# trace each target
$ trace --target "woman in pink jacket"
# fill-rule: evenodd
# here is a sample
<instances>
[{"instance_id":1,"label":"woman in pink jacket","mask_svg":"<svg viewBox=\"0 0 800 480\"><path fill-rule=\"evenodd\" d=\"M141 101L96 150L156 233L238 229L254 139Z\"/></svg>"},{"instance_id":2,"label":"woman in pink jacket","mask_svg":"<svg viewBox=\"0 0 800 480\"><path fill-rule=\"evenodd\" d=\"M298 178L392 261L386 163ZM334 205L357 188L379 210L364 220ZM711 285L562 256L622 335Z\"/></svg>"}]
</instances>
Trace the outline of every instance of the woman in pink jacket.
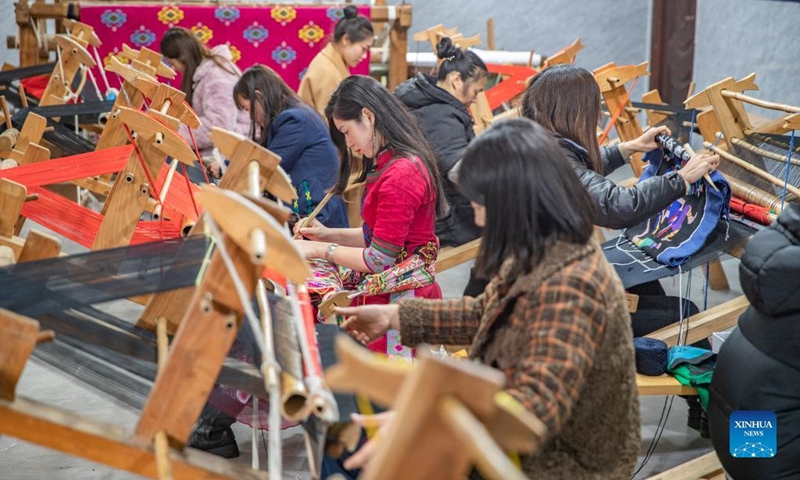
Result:
<instances>
[{"instance_id":1,"label":"woman in pink jacket","mask_svg":"<svg viewBox=\"0 0 800 480\"><path fill-rule=\"evenodd\" d=\"M189 30L182 28L172 28L166 32L160 43L160 51L177 72L182 74L181 90L186 94L186 99L200 118L202 124L196 131L192 132L204 164L217 177L219 172L219 164L215 162L212 154L214 146L209 136L212 127L219 126L247 136L250 128L250 120L246 113L239 110L235 104L232 95L233 89L241 74L240 70L233 64L231 53L227 45L221 44L210 50ZM181 125L179 132L191 145L191 135L186 125ZM203 173L199 170L190 173L190 178L195 182L203 180Z\"/></svg>"}]
</instances>

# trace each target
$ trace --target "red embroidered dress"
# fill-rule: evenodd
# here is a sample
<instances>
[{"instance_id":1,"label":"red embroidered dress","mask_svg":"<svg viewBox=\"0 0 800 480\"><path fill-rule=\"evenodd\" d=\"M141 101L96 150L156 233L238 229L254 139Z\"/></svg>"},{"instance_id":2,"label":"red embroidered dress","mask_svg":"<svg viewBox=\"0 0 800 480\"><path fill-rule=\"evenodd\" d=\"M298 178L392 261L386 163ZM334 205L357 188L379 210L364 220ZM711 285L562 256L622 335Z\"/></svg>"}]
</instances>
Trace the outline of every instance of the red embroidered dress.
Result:
<instances>
[{"instance_id":1,"label":"red embroidered dress","mask_svg":"<svg viewBox=\"0 0 800 480\"><path fill-rule=\"evenodd\" d=\"M316 278L308 282L309 290L317 304L336 292L347 291L356 304L389 304L403 298L441 298L441 290L434 280L434 265L438 249L438 240L435 234L435 196L427 171L419 158L399 158L393 150L384 150L379 154L373 170L368 174L362 202L363 231L365 244L363 259L370 272L359 272L319 260L311 260ZM391 356L409 356L409 350L401 348L397 332L393 331L388 335L388 351L386 338L373 343L374 350L386 352Z\"/></svg>"},{"instance_id":2,"label":"red embroidered dress","mask_svg":"<svg viewBox=\"0 0 800 480\"><path fill-rule=\"evenodd\" d=\"M438 240L435 234L435 194L426 168L420 159L396 157L396 152L388 148L378 155L374 171L368 174L363 197L362 215L365 244L364 259L368 267L377 272L403 262L410 254L418 253L434 262L438 248ZM424 298L441 299L441 289L435 281L429 285L407 291L364 297L361 304L389 304L403 298ZM371 346L375 351L387 351L385 338L376 341ZM389 334L389 355L400 352L393 340L397 337Z\"/></svg>"}]
</instances>

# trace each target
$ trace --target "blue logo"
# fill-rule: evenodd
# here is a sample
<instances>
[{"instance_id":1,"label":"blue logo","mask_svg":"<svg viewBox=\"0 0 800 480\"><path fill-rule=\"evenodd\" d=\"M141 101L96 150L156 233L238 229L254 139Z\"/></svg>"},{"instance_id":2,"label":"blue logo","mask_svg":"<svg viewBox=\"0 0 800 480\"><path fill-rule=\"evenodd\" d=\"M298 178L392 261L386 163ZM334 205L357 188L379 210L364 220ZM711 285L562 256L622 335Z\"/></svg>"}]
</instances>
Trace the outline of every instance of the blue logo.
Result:
<instances>
[{"instance_id":1,"label":"blue logo","mask_svg":"<svg viewBox=\"0 0 800 480\"><path fill-rule=\"evenodd\" d=\"M771 411L750 411L742 410L733 412L730 418L730 454L736 458L770 458L775 456L777 452L777 421L775 413Z\"/></svg>"}]
</instances>

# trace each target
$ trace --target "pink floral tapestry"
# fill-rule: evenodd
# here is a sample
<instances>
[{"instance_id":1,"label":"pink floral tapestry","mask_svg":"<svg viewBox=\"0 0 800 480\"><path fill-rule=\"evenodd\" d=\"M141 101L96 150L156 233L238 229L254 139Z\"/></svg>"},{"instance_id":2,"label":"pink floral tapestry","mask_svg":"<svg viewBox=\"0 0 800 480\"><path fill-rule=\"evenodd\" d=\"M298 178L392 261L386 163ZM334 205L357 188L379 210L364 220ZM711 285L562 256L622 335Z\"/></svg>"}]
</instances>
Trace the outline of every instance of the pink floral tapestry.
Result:
<instances>
[{"instance_id":1,"label":"pink floral tapestry","mask_svg":"<svg viewBox=\"0 0 800 480\"><path fill-rule=\"evenodd\" d=\"M317 6L216 4L147 4L127 5L123 4L93 5L87 3L81 6L81 21L92 26L103 43L97 50L106 65L112 56L121 51L123 42L135 49L145 46L158 52L161 37L171 27L178 26L190 29L210 48L220 44L228 44L238 67L243 70L256 63L266 64L278 72L291 88L297 89L309 63L331 38L335 23L343 16L343 5L321 5ZM369 64L369 58L352 70L353 74L368 74ZM99 69L95 68L93 74L100 88L105 88ZM117 88L120 81L112 74L108 74L109 86ZM369 7L359 7L359 14L370 17ZM179 82L172 80L173 86L180 86Z\"/></svg>"}]
</instances>

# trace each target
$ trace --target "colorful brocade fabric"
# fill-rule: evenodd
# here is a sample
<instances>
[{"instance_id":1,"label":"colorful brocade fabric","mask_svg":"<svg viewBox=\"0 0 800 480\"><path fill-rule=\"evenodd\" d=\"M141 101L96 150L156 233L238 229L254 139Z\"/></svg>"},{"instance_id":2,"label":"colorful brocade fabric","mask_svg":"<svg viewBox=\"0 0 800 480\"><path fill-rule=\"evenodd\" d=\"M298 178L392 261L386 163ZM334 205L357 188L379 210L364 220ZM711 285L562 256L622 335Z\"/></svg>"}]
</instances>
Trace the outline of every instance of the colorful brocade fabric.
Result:
<instances>
[{"instance_id":1,"label":"colorful brocade fabric","mask_svg":"<svg viewBox=\"0 0 800 480\"><path fill-rule=\"evenodd\" d=\"M118 55L124 43L135 49L147 47L158 52L160 39L170 27L185 27L195 33L209 48L223 43L229 46L235 63L242 70L256 63L267 65L276 71L290 87L296 90L310 62L325 45L333 30L335 24L343 15L343 6L243 5L203 5L156 3L131 5L119 4L81 5L81 21L93 27L103 43L97 50L106 67L114 55L125 64L130 62ZM368 59L350 71L354 74L368 74L369 64ZM112 74L108 74L110 87L119 88L120 81ZM93 74L100 87L104 88L101 73L95 66ZM370 18L370 7L359 6L359 14ZM171 81L171 85L180 88L180 78Z\"/></svg>"}]
</instances>

